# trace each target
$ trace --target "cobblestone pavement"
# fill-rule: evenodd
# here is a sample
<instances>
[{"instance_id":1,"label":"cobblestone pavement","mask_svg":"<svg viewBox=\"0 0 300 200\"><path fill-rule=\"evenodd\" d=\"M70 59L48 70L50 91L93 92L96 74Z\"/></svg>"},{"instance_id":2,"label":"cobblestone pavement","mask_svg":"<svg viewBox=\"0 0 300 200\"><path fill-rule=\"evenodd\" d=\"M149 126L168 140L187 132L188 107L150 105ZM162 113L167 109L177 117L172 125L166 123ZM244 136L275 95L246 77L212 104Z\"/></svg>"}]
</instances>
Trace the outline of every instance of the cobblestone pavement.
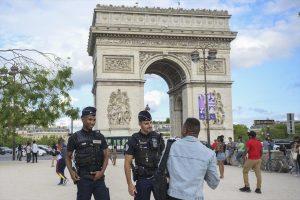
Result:
<instances>
[{"instance_id":1,"label":"cobblestone pavement","mask_svg":"<svg viewBox=\"0 0 300 200\"><path fill-rule=\"evenodd\" d=\"M7 200L67 200L76 199L76 187L72 182L68 182L66 186L57 186L58 178L55 172L55 167L50 168L51 160L41 160L37 163L28 163L16 161L0 161L0 200ZM267 173L263 172L263 186L262 190L263 194L257 194L253 192L249 193L242 193L238 191L239 187L243 186L242 177L242 169L237 167L225 166L225 179L221 180L219 187L215 190L212 190L206 186L204 190L206 200L222 200L226 199L235 200L246 200L250 199L263 200L298 200L300 195L299 184L300 186L300 177L295 177L289 174ZM133 199L128 195L126 182L123 170L123 159L118 159L116 166L109 165L106 174L106 182L110 190L112 200L128 200ZM256 182L254 173L250 171L249 175L251 187L253 191ZM67 170L66 171L67 177L69 177Z\"/></svg>"}]
</instances>

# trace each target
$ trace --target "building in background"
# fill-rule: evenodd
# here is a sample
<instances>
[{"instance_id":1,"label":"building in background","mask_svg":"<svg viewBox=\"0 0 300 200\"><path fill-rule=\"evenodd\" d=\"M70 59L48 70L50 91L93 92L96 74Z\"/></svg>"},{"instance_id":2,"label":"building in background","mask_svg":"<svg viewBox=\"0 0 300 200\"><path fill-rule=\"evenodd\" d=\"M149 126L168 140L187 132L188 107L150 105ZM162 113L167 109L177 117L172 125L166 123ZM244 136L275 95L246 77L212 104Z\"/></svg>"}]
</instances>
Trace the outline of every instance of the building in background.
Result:
<instances>
[{"instance_id":1,"label":"building in background","mask_svg":"<svg viewBox=\"0 0 300 200\"><path fill-rule=\"evenodd\" d=\"M43 137L44 136L51 137L49 136L61 137L66 140L70 131L66 126L55 126L46 128L33 126L27 126L23 128L17 130L17 134L22 136L25 137L31 138L35 140L37 140Z\"/></svg>"}]
</instances>

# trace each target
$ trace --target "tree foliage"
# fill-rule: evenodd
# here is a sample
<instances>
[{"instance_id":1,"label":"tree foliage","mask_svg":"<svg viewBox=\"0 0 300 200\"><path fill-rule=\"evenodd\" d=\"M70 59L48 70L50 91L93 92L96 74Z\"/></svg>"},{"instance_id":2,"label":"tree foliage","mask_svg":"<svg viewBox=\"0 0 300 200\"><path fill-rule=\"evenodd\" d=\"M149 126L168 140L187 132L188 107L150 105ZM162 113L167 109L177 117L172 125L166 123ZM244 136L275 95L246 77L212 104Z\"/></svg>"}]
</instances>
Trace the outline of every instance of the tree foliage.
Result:
<instances>
[{"instance_id":1,"label":"tree foliage","mask_svg":"<svg viewBox=\"0 0 300 200\"><path fill-rule=\"evenodd\" d=\"M0 50L0 125L4 128L11 128L13 133L16 127L23 127L30 124L46 127L51 124L57 119L63 115L67 115L73 118L78 118L78 109L74 109L71 105L71 98L68 92L73 86L73 81L71 80L72 68L65 61L53 54L49 53L45 53L32 49L8 49L6 50Z\"/></svg>"},{"instance_id":2,"label":"tree foliage","mask_svg":"<svg viewBox=\"0 0 300 200\"><path fill-rule=\"evenodd\" d=\"M244 142L246 139L247 141L248 137L247 133L248 129L247 126L242 124L236 124L238 125L233 125L234 131L234 140L237 141L239 137L242 137Z\"/></svg>"}]
</instances>

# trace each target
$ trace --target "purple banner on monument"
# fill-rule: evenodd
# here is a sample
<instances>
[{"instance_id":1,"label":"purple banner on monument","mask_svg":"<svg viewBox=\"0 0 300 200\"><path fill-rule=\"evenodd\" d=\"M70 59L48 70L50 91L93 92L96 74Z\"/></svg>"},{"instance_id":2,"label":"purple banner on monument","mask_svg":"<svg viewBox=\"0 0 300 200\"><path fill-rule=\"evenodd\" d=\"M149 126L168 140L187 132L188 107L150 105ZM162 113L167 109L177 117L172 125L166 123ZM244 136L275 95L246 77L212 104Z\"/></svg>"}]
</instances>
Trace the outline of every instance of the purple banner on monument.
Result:
<instances>
[{"instance_id":1,"label":"purple banner on monument","mask_svg":"<svg viewBox=\"0 0 300 200\"><path fill-rule=\"evenodd\" d=\"M214 93L208 93L208 107L209 119L212 120L216 120L216 115L215 111L216 105L216 101ZM201 120L205 120L206 118L206 104L205 95L202 94L198 96L199 114L199 119Z\"/></svg>"}]
</instances>

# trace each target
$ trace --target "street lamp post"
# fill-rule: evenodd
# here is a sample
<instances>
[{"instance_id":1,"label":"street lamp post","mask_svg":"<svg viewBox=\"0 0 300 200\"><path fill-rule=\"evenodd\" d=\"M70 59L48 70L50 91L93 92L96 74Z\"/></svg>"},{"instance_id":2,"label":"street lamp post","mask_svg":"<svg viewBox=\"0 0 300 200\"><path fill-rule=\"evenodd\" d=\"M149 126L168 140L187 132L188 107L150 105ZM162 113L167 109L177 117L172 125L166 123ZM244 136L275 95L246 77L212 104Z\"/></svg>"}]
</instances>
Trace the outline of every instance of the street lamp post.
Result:
<instances>
[{"instance_id":1,"label":"street lamp post","mask_svg":"<svg viewBox=\"0 0 300 200\"><path fill-rule=\"evenodd\" d=\"M216 57L217 51L214 49L209 49L208 53L208 57L206 58L205 53L206 55L206 48L207 47L201 48L203 56L203 62L204 78L205 96L205 111L206 109L205 116L206 124L207 138L207 142L210 147L210 132L209 119L210 121L209 112L208 100L207 87L207 78L206 74L207 68L206 59L211 60L214 60ZM191 53L191 58L193 62L198 62L200 59L199 52L196 50Z\"/></svg>"}]
</instances>

